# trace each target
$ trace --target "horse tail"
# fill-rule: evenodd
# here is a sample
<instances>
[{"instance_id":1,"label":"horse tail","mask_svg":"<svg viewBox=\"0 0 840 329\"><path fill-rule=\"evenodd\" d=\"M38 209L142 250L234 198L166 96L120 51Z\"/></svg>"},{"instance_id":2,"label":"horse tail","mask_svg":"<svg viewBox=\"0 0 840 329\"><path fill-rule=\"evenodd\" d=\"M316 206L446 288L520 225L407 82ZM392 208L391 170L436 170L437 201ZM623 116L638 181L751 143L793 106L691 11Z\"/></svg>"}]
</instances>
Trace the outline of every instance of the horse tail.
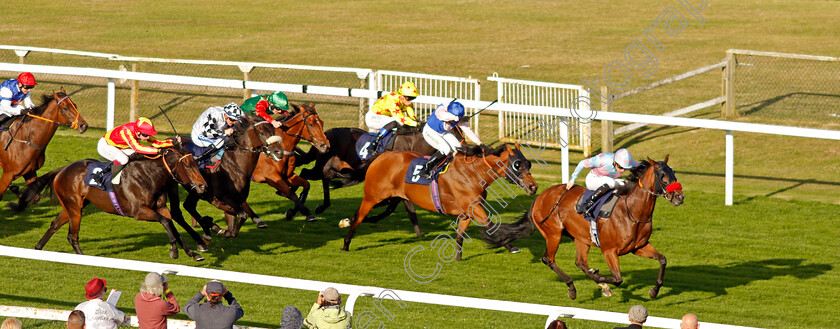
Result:
<instances>
[{"instance_id":1,"label":"horse tail","mask_svg":"<svg viewBox=\"0 0 840 329\"><path fill-rule=\"evenodd\" d=\"M38 201L38 197L45 187L52 187L52 183L60 170L65 167L62 167L39 177L31 183L18 195L19 200L17 203L9 202L9 208L15 212L19 212L23 210L28 206Z\"/></svg>"},{"instance_id":2,"label":"horse tail","mask_svg":"<svg viewBox=\"0 0 840 329\"><path fill-rule=\"evenodd\" d=\"M488 246L488 248L497 248L505 245L515 240L531 236L534 233L535 229L534 223L532 219L531 209L529 208L523 215L521 219L516 223L500 224L496 227L493 233L487 232L494 228L488 228L487 230L481 231L482 238Z\"/></svg>"}]
</instances>

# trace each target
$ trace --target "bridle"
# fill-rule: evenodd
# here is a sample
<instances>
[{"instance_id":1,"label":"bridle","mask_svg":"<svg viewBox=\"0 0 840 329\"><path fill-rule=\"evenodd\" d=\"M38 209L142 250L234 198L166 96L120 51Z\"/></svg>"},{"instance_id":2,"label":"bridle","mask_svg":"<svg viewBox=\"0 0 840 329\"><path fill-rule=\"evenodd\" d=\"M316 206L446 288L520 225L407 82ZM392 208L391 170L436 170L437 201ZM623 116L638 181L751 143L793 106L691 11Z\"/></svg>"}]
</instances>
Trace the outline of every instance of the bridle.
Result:
<instances>
[{"instance_id":1,"label":"bridle","mask_svg":"<svg viewBox=\"0 0 840 329\"><path fill-rule=\"evenodd\" d=\"M145 156L146 158L151 159L156 159L160 158L162 161L167 171L176 183L183 185L187 185L186 183L178 179L174 172L173 168L169 166L168 162L166 160L165 154L171 152L175 152L170 148L165 149L163 154L161 154L154 156ZM178 165L187 158L193 155L188 153L180 157L174 165L176 169ZM196 183L191 180L189 186L196 187Z\"/></svg>"},{"instance_id":2,"label":"bridle","mask_svg":"<svg viewBox=\"0 0 840 329\"><path fill-rule=\"evenodd\" d=\"M262 153L268 156L270 156L269 146L275 142L268 143L268 140L263 138L259 133L255 131L257 136L261 141L263 145L258 146L252 149L246 148L242 146L239 142L238 138L231 138L234 144L239 148L252 153ZM266 121L262 121L254 124L251 126L256 129L257 125L266 124L270 124Z\"/></svg>"},{"instance_id":3,"label":"bridle","mask_svg":"<svg viewBox=\"0 0 840 329\"><path fill-rule=\"evenodd\" d=\"M80 117L80 113L74 105L72 108L76 114L74 119L71 124L66 124L58 122L54 120L50 119L37 115L27 113L28 116L55 124L61 126L69 127L75 129L79 128L78 122ZM56 106L58 107L59 113L69 120L63 111L69 111L68 107L62 107L61 104L65 99L69 99L70 95L65 95L64 97L56 101Z\"/></svg>"},{"instance_id":4,"label":"bridle","mask_svg":"<svg viewBox=\"0 0 840 329\"><path fill-rule=\"evenodd\" d=\"M671 173L666 172L661 168L655 170L655 173L653 191L650 190L643 185L640 178L638 179L638 183L642 190L655 197L662 197L667 199L668 194L681 190L682 188L681 184L676 181L676 177ZM652 217L646 221L639 221L634 218L628 204L628 197L625 196L625 210L627 213L630 220L639 224L652 222ZM669 175L673 182L667 185L659 178L663 175Z\"/></svg>"},{"instance_id":5,"label":"bridle","mask_svg":"<svg viewBox=\"0 0 840 329\"><path fill-rule=\"evenodd\" d=\"M309 108L305 108L301 113L295 115L302 114L304 115L301 121L290 126L285 127L291 128L299 123L303 123L303 124L306 129L307 133L311 138L313 135L311 131L311 125L307 122L307 118L318 113ZM286 132L286 134L293 137L297 137L306 141L314 144L314 141L312 139L306 138L302 135L297 133L293 134Z\"/></svg>"}]
</instances>

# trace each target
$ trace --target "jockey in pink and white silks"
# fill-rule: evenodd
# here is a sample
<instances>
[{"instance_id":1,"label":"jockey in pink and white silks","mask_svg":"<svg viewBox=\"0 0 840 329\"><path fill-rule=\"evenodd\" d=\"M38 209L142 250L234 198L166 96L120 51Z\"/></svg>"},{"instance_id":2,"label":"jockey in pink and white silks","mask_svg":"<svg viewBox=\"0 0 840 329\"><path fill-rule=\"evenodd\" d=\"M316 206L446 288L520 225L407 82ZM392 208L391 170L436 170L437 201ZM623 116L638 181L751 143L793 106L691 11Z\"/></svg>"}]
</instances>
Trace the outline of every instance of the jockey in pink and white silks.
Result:
<instances>
[{"instance_id":1,"label":"jockey in pink and white silks","mask_svg":"<svg viewBox=\"0 0 840 329\"><path fill-rule=\"evenodd\" d=\"M465 108L460 102L452 102L448 105L440 104L429 118L422 132L425 141L438 151L425 163L419 175L429 179L434 168L447 160L454 157L453 155L462 144L451 131L455 126L459 127L465 136L478 145L482 144L479 138L471 129L468 122L469 117L465 116Z\"/></svg>"},{"instance_id":2,"label":"jockey in pink and white silks","mask_svg":"<svg viewBox=\"0 0 840 329\"><path fill-rule=\"evenodd\" d=\"M596 201L610 190L614 188L622 188L627 186L627 181L622 179L618 179L627 169L631 169L637 166L637 162L633 160L631 153L626 149L622 148L613 153L605 152L579 162L571 176L566 188L569 189L574 185L575 180L584 167L592 169L585 178L586 189L595 190L595 192L586 202L583 206L584 210L588 211Z\"/></svg>"}]
</instances>

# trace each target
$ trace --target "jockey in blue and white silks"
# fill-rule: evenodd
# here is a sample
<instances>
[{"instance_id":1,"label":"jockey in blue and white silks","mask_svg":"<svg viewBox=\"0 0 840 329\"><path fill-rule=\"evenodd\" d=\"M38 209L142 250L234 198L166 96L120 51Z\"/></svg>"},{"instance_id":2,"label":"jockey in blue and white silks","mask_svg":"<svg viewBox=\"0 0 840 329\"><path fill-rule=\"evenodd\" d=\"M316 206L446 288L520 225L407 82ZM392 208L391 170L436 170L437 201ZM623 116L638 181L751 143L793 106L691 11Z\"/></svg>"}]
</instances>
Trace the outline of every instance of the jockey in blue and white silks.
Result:
<instances>
[{"instance_id":1,"label":"jockey in blue and white silks","mask_svg":"<svg viewBox=\"0 0 840 329\"><path fill-rule=\"evenodd\" d=\"M0 85L0 124L15 116L22 115L27 110L35 107L31 99L31 90L37 84L32 74L28 72L23 72L17 78L4 81Z\"/></svg>"},{"instance_id":2,"label":"jockey in blue and white silks","mask_svg":"<svg viewBox=\"0 0 840 329\"><path fill-rule=\"evenodd\" d=\"M460 128L465 137L479 145L483 144L479 138L471 129L468 122L469 117L465 117L465 108L460 102L452 102L448 105L440 104L429 118L422 132L425 141L438 151L429 159L421 170L420 175L427 178L431 176L432 169L439 165L441 161L449 159L456 149L461 146L461 142L457 138L451 131L456 126Z\"/></svg>"},{"instance_id":3,"label":"jockey in blue and white silks","mask_svg":"<svg viewBox=\"0 0 840 329\"><path fill-rule=\"evenodd\" d=\"M631 169L637 166L637 162L633 160L631 153L626 149L621 148L614 153L605 152L579 162L571 176L570 180L567 184L567 189L571 188L574 184L575 180L583 168L592 168L586 177L585 182L587 189L595 190L593 196L584 204L583 209L589 209L596 200L605 194L611 189L626 186L626 181L622 179L616 179L627 169Z\"/></svg>"}]
</instances>

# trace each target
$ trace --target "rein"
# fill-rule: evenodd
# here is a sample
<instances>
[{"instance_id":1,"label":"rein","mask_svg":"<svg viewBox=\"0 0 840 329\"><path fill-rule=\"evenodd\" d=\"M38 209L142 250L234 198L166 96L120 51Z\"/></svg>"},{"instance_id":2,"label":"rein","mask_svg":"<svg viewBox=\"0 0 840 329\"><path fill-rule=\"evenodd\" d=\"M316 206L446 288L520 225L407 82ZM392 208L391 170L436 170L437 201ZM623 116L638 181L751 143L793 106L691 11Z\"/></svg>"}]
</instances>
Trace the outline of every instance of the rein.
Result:
<instances>
[{"instance_id":1,"label":"rein","mask_svg":"<svg viewBox=\"0 0 840 329\"><path fill-rule=\"evenodd\" d=\"M80 116L80 112L75 107L76 116L72 124L66 124L58 122L54 120L37 115L29 113L25 115L41 120L46 121L59 126L69 127L75 129L79 129L78 120ZM27 140L20 140L14 137L18 130L16 129L14 133L12 133L11 139L9 142L12 140L23 143L37 150L41 151L45 150L46 146L42 146L32 143L32 126L29 124L27 134ZM60 99L56 101L56 106L60 112L61 110L60 103L69 98L67 95ZM23 125L23 121L21 119L20 124L18 129L20 129L20 125ZM8 143L6 147L8 148Z\"/></svg>"},{"instance_id":2,"label":"rein","mask_svg":"<svg viewBox=\"0 0 840 329\"><path fill-rule=\"evenodd\" d=\"M183 182L179 181L179 179L175 176L174 172L170 166L168 164L162 154L158 154L160 155L152 156L144 155L147 159L151 159L152 160L156 159L161 158L162 161L167 171L176 183L183 185L187 185ZM192 156L192 154L185 154L176 161L176 165L182 161L189 156ZM164 152L169 152L170 150L168 149Z\"/></svg>"},{"instance_id":3,"label":"rein","mask_svg":"<svg viewBox=\"0 0 840 329\"><path fill-rule=\"evenodd\" d=\"M308 117L315 114L315 113L309 110L305 110L305 112L301 112L303 115L303 119L299 122L291 126L286 126L290 128L293 127L299 123L303 123L303 124L307 131L307 132L311 138L312 137L311 128L309 124L308 125L306 121ZM283 131L288 135L293 137L297 137L313 144L313 140L304 137L303 135L299 134L291 134L287 132Z\"/></svg>"},{"instance_id":4,"label":"rein","mask_svg":"<svg viewBox=\"0 0 840 329\"><path fill-rule=\"evenodd\" d=\"M560 202L568 191L570 189L565 189L563 193L562 193L560 197L554 205L550 211L544 219L538 223L538 226L541 226L550 216L557 207L558 206Z\"/></svg>"}]
</instances>

